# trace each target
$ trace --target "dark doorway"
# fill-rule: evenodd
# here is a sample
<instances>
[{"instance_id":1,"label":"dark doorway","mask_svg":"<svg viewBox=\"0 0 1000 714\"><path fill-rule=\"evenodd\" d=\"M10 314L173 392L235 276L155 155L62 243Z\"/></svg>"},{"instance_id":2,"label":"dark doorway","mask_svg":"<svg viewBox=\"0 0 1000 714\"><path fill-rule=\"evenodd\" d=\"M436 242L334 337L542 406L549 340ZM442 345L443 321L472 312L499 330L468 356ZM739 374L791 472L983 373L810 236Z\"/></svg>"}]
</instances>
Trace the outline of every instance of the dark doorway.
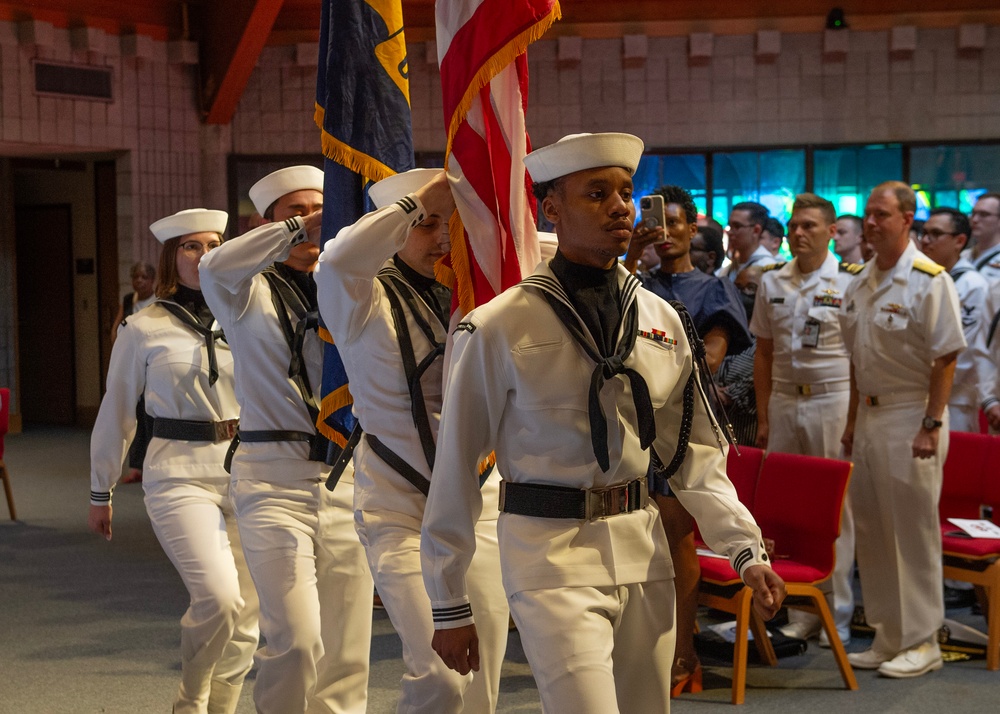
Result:
<instances>
[{"instance_id":1,"label":"dark doorway","mask_svg":"<svg viewBox=\"0 0 1000 714\"><path fill-rule=\"evenodd\" d=\"M70 425L76 422L76 406L74 336L71 208L69 204L16 206L15 218L18 312L18 343L21 395L20 401L21 413L26 424L47 424Z\"/></svg>"}]
</instances>

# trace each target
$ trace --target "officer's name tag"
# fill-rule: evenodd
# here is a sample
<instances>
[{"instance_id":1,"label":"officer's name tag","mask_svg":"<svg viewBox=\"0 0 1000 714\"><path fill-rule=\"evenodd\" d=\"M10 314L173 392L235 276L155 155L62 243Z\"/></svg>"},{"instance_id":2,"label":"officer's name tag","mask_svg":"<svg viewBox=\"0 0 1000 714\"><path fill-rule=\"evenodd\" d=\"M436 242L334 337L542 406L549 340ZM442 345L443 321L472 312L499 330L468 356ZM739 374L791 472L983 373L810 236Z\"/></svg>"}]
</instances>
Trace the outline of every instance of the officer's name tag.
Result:
<instances>
[{"instance_id":1,"label":"officer's name tag","mask_svg":"<svg viewBox=\"0 0 1000 714\"><path fill-rule=\"evenodd\" d=\"M802 334L801 343L803 347L814 348L818 347L821 322L813 318L808 318L805 322Z\"/></svg>"}]
</instances>

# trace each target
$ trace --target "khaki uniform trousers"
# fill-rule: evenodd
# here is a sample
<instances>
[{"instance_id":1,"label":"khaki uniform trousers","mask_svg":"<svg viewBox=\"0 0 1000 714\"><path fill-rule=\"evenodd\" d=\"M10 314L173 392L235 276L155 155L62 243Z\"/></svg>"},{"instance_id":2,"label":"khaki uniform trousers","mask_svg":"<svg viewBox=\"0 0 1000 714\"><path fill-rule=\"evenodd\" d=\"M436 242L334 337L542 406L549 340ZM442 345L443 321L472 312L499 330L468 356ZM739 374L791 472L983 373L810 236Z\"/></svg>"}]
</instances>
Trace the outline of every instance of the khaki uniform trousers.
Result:
<instances>
[{"instance_id":1,"label":"khaki uniform trousers","mask_svg":"<svg viewBox=\"0 0 1000 714\"><path fill-rule=\"evenodd\" d=\"M146 508L154 531L162 547L181 577L190 596L190 605L181 620L181 681L173 710L178 714L227 714L234 711L243 681L251 666L258 639L258 600L243 554L235 518L229 500L229 482L225 479L204 482L175 479L144 482Z\"/></svg>"},{"instance_id":2,"label":"khaki uniform trousers","mask_svg":"<svg viewBox=\"0 0 1000 714\"><path fill-rule=\"evenodd\" d=\"M786 394L773 391L769 403L769 424L768 451L838 459L844 458L841 440L846 423L849 404L850 392L846 390L808 396ZM836 564L831 577L818 586L825 594L841 640L846 642L850 637L850 628L854 607L853 580L855 553L855 530L850 494L846 495L843 508L840 534L835 547ZM789 609L789 622L800 622L812 627L819 627L819 617L802 611Z\"/></svg>"},{"instance_id":3,"label":"khaki uniform trousers","mask_svg":"<svg viewBox=\"0 0 1000 714\"><path fill-rule=\"evenodd\" d=\"M485 714L495 712L501 671L508 635L509 612L501 580L496 520L479 520L476 525L476 550L466 576L469 596L479 638L480 671L463 676L448 668L431 647L434 630L430 600L422 578L420 552L421 520L402 514L383 511L356 511L355 516L357 532L365 548L376 587L392 623L402 642L405 668L396 714Z\"/></svg>"},{"instance_id":4,"label":"khaki uniform trousers","mask_svg":"<svg viewBox=\"0 0 1000 714\"><path fill-rule=\"evenodd\" d=\"M940 534L938 508L942 483L942 468L948 450L949 417L945 409L936 456L928 459L912 458L912 443L926 410L924 401L872 407L859 404L853 447L855 467L850 488L854 509L857 556L866 620L876 631L873 649L886 659L935 637L943 621L942 543Z\"/></svg>"},{"instance_id":5,"label":"khaki uniform trousers","mask_svg":"<svg viewBox=\"0 0 1000 714\"><path fill-rule=\"evenodd\" d=\"M267 644L256 653L258 671L254 694L257 711L262 714L363 714L366 708L371 634L373 585L361 545L354 530L352 514L353 482L342 479L333 493L321 482L310 479L280 483L236 478L231 489L247 561L260 597L260 625Z\"/></svg>"},{"instance_id":6,"label":"khaki uniform trousers","mask_svg":"<svg viewBox=\"0 0 1000 714\"><path fill-rule=\"evenodd\" d=\"M675 643L675 617L674 584L672 580L603 587L565 587L517 592L509 598L510 611L518 628L524 650L536 682L544 714L669 714L671 669Z\"/></svg>"}]
</instances>

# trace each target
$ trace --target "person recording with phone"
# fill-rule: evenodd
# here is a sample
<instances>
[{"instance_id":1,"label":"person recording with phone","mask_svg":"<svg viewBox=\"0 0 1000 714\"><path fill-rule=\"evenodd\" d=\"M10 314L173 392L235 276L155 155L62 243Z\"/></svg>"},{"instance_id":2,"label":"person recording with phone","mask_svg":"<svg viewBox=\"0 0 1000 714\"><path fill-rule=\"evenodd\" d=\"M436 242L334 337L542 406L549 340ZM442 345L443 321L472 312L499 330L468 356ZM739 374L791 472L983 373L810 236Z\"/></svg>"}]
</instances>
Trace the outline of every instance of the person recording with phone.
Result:
<instances>
[{"instance_id":1,"label":"person recording with phone","mask_svg":"<svg viewBox=\"0 0 1000 714\"><path fill-rule=\"evenodd\" d=\"M660 260L659 270L639 277L643 287L668 301L677 300L683 303L692 317L697 333L705 344L707 361L714 375L726 355L742 352L751 344L746 318L736 287L730 282L696 269L691 259L691 243L698 231L696 206L690 193L680 186L664 185L651 195L640 198L640 219L634 230L624 263L626 269L634 272L638 258L648 246L653 246ZM672 696L688 691L700 691L701 671L693 640L700 569L694 543L694 523L691 516L671 493L666 479L659 477L651 468L649 485L660 511L662 524L666 532L675 574L677 625L676 649L672 670Z\"/></svg>"}]
</instances>

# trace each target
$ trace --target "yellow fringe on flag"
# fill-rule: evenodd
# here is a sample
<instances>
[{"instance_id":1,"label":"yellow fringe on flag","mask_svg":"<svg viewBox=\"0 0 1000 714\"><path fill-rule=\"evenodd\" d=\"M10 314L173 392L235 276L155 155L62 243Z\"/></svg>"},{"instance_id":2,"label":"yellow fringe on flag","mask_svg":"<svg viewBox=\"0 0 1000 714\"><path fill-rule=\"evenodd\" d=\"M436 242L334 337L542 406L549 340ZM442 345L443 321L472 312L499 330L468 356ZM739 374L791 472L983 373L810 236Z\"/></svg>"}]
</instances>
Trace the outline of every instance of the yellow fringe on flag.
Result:
<instances>
[{"instance_id":1,"label":"yellow fringe on flag","mask_svg":"<svg viewBox=\"0 0 1000 714\"><path fill-rule=\"evenodd\" d=\"M363 176L367 180L376 182L395 174L396 172L380 161L351 147L337 139L323 129L323 124L325 113L323 108L316 102L314 114L314 121L321 130L321 142L323 155L328 158Z\"/></svg>"},{"instance_id":2,"label":"yellow fringe on flag","mask_svg":"<svg viewBox=\"0 0 1000 714\"><path fill-rule=\"evenodd\" d=\"M458 302L463 314L470 312L475 306L475 299L472 285L470 261L466 248L466 243L464 237L464 225L456 209L450 222L451 259L455 277L456 286L458 290Z\"/></svg>"},{"instance_id":3,"label":"yellow fringe on flag","mask_svg":"<svg viewBox=\"0 0 1000 714\"><path fill-rule=\"evenodd\" d=\"M501 71L527 50L528 45L541 38L553 23L561 18L561 7L557 1L548 15L511 40L483 65L478 71L454 111L448 130L448 139L446 149L445 169L447 168L453 141L461 124L465 119L477 93Z\"/></svg>"},{"instance_id":4,"label":"yellow fringe on flag","mask_svg":"<svg viewBox=\"0 0 1000 714\"><path fill-rule=\"evenodd\" d=\"M478 469L478 473L480 476L488 469L496 464L496 457L495 452L491 452L487 458L482 461L479 465Z\"/></svg>"},{"instance_id":5,"label":"yellow fringe on flag","mask_svg":"<svg viewBox=\"0 0 1000 714\"><path fill-rule=\"evenodd\" d=\"M347 440L344 436L326 424L325 420L340 409L351 405L354 401L349 389L349 385L345 384L336 390L332 391L322 399L316 425L321 434L341 447L346 446Z\"/></svg>"},{"instance_id":6,"label":"yellow fringe on flag","mask_svg":"<svg viewBox=\"0 0 1000 714\"><path fill-rule=\"evenodd\" d=\"M321 340L327 343L332 345L334 344L334 340L331 334L325 326L320 325L317 330L319 336Z\"/></svg>"}]
</instances>

